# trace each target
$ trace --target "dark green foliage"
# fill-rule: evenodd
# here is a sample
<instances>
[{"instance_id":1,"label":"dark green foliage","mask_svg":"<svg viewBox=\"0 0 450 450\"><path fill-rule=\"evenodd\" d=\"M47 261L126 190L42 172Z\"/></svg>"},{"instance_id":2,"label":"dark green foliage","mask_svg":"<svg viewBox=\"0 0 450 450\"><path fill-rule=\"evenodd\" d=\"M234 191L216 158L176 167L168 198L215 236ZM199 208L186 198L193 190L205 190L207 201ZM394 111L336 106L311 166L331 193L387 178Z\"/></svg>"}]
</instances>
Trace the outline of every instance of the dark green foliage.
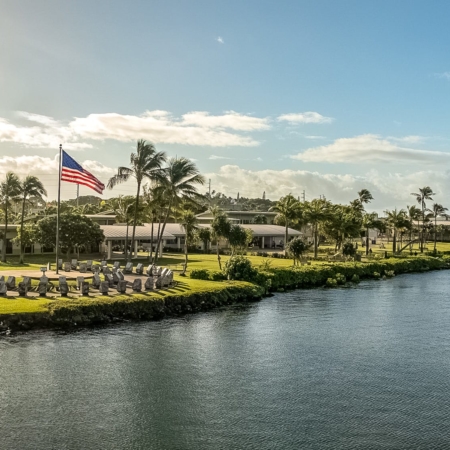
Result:
<instances>
[{"instance_id":1,"label":"dark green foliage","mask_svg":"<svg viewBox=\"0 0 450 450\"><path fill-rule=\"evenodd\" d=\"M219 271L211 271L209 274L209 279L212 281L222 281L226 279L225 275L221 272Z\"/></svg>"},{"instance_id":2,"label":"dark green foliage","mask_svg":"<svg viewBox=\"0 0 450 450\"><path fill-rule=\"evenodd\" d=\"M227 279L234 280L253 281L256 277L258 273L256 269L252 267L251 261L247 258L243 256L232 256L226 263L224 267L223 272Z\"/></svg>"},{"instance_id":3,"label":"dark green foliage","mask_svg":"<svg viewBox=\"0 0 450 450\"><path fill-rule=\"evenodd\" d=\"M301 256L306 252L309 246L306 243L301 237L295 237L295 238L288 242L285 247L290 256L294 259L294 264L300 260Z\"/></svg>"},{"instance_id":4,"label":"dark green foliage","mask_svg":"<svg viewBox=\"0 0 450 450\"><path fill-rule=\"evenodd\" d=\"M206 269L192 269L190 273L190 278L194 279L207 280L209 279L209 271Z\"/></svg>"},{"instance_id":5,"label":"dark green foliage","mask_svg":"<svg viewBox=\"0 0 450 450\"><path fill-rule=\"evenodd\" d=\"M354 256L356 253L356 249L355 245L351 242L347 242L343 244L343 246L342 251L344 255L349 256Z\"/></svg>"}]
</instances>

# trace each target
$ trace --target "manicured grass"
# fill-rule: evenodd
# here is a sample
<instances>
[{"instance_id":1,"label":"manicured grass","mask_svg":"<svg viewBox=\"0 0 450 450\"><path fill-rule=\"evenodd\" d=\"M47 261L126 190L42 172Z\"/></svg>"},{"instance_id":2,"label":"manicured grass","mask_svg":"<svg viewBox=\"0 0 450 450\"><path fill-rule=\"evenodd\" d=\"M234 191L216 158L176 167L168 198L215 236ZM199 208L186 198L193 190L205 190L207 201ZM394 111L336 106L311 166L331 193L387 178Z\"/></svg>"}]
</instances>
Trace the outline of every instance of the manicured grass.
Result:
<instances>
[{"instance_id":1,"label":"manicured grass","mask_svg":"<svg viewBox=\"0 0 450 450\"><path fill-rule=\"evenodd\" d=\"M48 305L52 302L47 299L36 298L32 300L31 299L15 297L16 298L0 298L0 319L2 314L38 313L48 312Z\"/></svg>"}]
</instances>

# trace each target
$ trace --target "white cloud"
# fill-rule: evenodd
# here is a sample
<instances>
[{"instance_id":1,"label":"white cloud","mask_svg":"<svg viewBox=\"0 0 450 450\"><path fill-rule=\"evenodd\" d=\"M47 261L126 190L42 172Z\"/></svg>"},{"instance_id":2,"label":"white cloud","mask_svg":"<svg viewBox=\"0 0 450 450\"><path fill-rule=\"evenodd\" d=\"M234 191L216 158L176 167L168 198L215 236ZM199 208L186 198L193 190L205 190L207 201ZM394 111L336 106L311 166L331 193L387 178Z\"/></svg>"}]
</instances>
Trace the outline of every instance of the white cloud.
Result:
<instances>
[{"instance_id":1,"label":"white cloud","mask_svg":"<svg viewBox=\"0 0 450 450\"><path fill-rule=\"evenodd\" d=\"M269 120L268 118L259 118L241 114L234 111L228 111L224 114L219 116L211 116L208 112L202 111L195 111L183 115L181 123L183 125L193 125L208 129L222 129L226 128L234 130L245 131L251 131L266 130L270 129Z\"/></svg>"},{"instance_id":2,"label":"white cloud","mask_svg":"<svg viewBox=\"0 0 450 450\"><path fill-rule=\"evenodd\" d=\"M388 139L399 142L401 142L409 144L416 144L424 141L426 138L422 136L415 135L411 135L409 136L399 137L395 137L389 136Z\"/></svg>"},{"instance_id":3,"label":"white cloud","mask_svg":"<svg viewBox=\"0 0 450 450\"><path fill-rule=\"evenodd\" d=\"M313 135L305 135L303 136L307 139L313 140L317 140L326 139L326 137L325 136Z\"/></svg>"},{"instance_id":4,"label":"white cloud","mask_svg":"<svg viewBox=\"0 0 450 450\"><path fill-rule=\"evenodd\" d=\"M217 42L221 44L224 44L224 41L222 37L218 36L216 39Z\"/></svg>"},{"instance_id":5,"label":"white cloud","mask_svg":"<svg viewBox=\"0 0 450 450\"><path fill-rule=\"evenodd\" d=\"M221 115L211 115L207 112L201 111L190 112L178 118L174 117L167 111L155 110L146 112L141 115L124 115L116 113L94 114L77 118L67 123L63 123L47 116L23 112L18 113L19 117L25 119L33 124L25 126L15 124L0 117L0 142L11 142L28 147L39 148L57 148L61 142L66 150L79 150L93 148L93 144L80 141L103 141L109 139L125 142L145 139L156 144L160 143L220 147L235 146L250 147L260 145L253 137L238 132L257 131L270 129L269 118L259 118L231 111L225 113Z\"/></svg>"},{"instance_id":6,"label":"white cloud","mask_svg":"<svg viewBox=\"0 0 450 450\"><path fill-rule=\"evenodd\" d=\"M372 163L387 162L405 163L418 162L423 163L450 162L450 153L435 151L420 150L401 146L388 139L384 139L377 135L367 134L349 138L341 138L336 140L331 144L308 149L290 157L306 162L351 163L374 162Z\"/></svg>"},{"instance_id":7,"label":"white cloud","mask_svg":"<svg viewBox=\"0 0 450 450\"><path fill-rule=\"evenodd\" d=\"M308 124L312 124L310 123L316 124L331 123L335 119L330 117L326 117L316 112L305 112L301 113L294 113L284 114L277 117L278 121L286 121L292 124L301 124L299 123Z\"/></svg>"},{"instance_id":8,"label":"white cloud","mask_svg":"<svg viewBox=\"0 0 450 450\"><path fill-rule=\"evenodd\" d=\"M375 198L369 205L369 210L376 210L380 212L396 207L403 208L416 202L415 198L409 194L422 186L430 185L437 194L433 200L440 202L445 202L444 194L450 190L450 177L448 171L420 171L412 173L390 173L372 170L359 176L327 174L302 170L249 170L243 169L236 165L223 165L217 173L210 173L205 176L211 179L213 189L228 195L238 190L243 197L261 197L264 190L268 199L275 200L289 193L299 197L304 189L308 200L317 198L321 195L334 202L347 203L357 197L357 192L364 188L369 189Z\"/></svg>"},{"instance_id":9,"label":"white cloud","mask_svg":"<svg viewBox=\"0 0 450 450\"><path fill-rule=\"evenodd\" d=\"M216 155L212 155L207 159L214 160L229 160L232 158Z\"/></svg>"}]
</instances>

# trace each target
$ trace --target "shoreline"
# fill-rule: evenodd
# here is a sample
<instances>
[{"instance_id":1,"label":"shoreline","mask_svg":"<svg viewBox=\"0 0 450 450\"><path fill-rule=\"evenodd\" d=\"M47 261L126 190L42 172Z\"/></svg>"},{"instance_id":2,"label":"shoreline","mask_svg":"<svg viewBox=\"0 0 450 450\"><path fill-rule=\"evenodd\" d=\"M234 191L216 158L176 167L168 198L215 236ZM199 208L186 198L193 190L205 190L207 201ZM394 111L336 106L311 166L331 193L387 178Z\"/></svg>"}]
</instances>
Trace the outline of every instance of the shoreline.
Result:
<instances>
[{"instance_id":1,"label":"shoreline","mask_svg":"<svg viewBox=\"0 0 450 450\"><path fill-rule=\"evenodd\" d=\"M187 314L209 311L221 306L259 301L270 292L282 292L295 289L323 287L329 278L344 276L348 283L356 274L359 279L379 279L391 271L397 274L424 272L434 270L450 269L450 257L438 258L426 256L418 258L395 258L365 262L348 262L296 267L275 268L265 271L258 271L257 280L251 283L242 280L217 282L201 281L202 289L179 293L165 292L160 297L145 292L136 294L90 297L81 297L74 299L58 299L48 303L43 311L33 312L16 312L8 314L0 314L0 334L8 334L12 332L51 329L70 329L130 321L148 321L181 316Z\"/></svg>"}]
</instances>

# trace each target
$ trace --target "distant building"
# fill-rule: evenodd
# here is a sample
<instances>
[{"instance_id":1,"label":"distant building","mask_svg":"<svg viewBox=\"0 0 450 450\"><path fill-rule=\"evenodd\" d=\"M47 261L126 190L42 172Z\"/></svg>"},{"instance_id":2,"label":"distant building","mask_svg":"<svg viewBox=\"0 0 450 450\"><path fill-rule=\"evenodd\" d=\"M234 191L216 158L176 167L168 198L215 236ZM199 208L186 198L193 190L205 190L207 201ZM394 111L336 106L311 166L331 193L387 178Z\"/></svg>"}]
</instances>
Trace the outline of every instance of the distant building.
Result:
<instances>
[{"instance_id":1,"label":"distant building","mask_svg":"<svg viewBox=\"0 0 450 450\"><path fill-rule=\"evenodd\" d=\"M253 224L256 216L264 216L267 220L267 224L273 224L275 217L278 213L266 211L249 211L227 210L228 211L223 211L232 223L241 224ZM196 216L200 224L210 224L213 220L213 216L209 210L205 212L201 213Z\"/></svg>"}]
</instances>

